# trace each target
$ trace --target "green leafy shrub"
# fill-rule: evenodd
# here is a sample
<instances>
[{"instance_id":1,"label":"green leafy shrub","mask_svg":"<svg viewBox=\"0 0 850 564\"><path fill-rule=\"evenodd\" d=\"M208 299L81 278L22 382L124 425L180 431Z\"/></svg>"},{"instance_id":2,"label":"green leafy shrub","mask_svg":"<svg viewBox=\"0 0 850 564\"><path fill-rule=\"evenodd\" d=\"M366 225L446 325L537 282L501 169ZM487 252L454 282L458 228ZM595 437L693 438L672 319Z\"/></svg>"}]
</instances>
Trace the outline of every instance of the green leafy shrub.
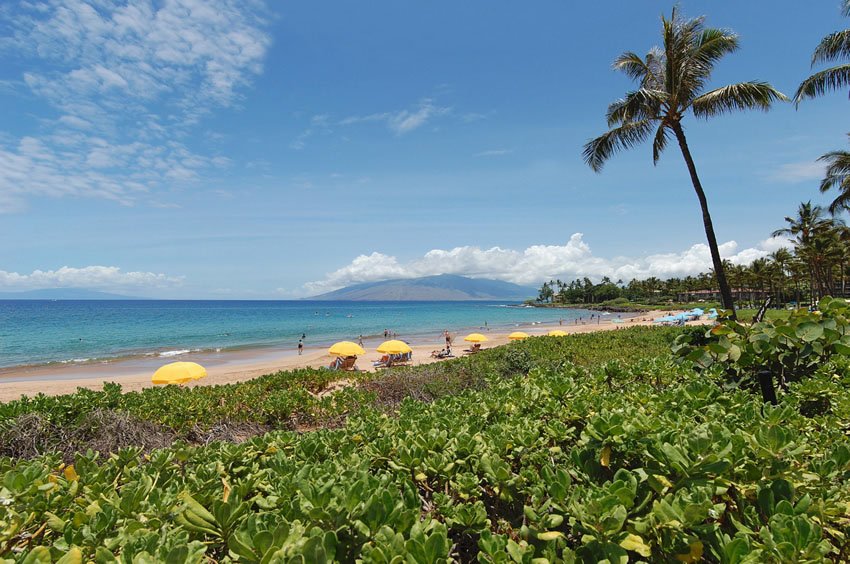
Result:
<instances>
[{"instance_id":1,"label":"green leafy shrub","mask_svg":"<svg viewBox=\"0 0 850 564\"><path fill-rule=\"evenodd\" d=\"M846 561L850 551L850 446L847 439L850 367L843 357L835 357L789 387L779 406L766 406L745 390L724 391L712 371L695 374L689 367L673 363L669 353L640 354L668 344L675 331L624 330L597 337L541 338L440 366L440 370L464 370L468 376L495 369L483 388L466 387L424 402L402 397L391 411L370 408L352 389L340 391L339 405L322 404L328 412L351 409L342 426L303 433L277 430L236 445L220 441L203 447L179 443L143 455L141 448L126 448L107 456L82 451L68 466L53 454L26 460L0 457L0 557L16 561L175 562L353 562L531 562L537 560L577 562L803 562ZM511 378L511 348L528 352L528 373ZM825 396L830 408L802 415L799 405ZM413 375L414 369L389 374Z\"/></svg>"},{"instance_id":2,"label":"green leafy shrub","mask_svg":"<svg viewBox=\"0 0 850 564\"><path fill-rule=\"evenodd\" d=\"M696 330L685 332L675 340L673 351L679 358L703 369L715 366L724 372L732 382L752 385L760 371L768 371L782 386L810 375L834 357L850 355L850 305L846 300L827 298L820 300L818 311L812 312L802 309L794 311L786 319L775 319L752 324L745 324L726 318L703 334Z\"/></svg>"}]
</instances>

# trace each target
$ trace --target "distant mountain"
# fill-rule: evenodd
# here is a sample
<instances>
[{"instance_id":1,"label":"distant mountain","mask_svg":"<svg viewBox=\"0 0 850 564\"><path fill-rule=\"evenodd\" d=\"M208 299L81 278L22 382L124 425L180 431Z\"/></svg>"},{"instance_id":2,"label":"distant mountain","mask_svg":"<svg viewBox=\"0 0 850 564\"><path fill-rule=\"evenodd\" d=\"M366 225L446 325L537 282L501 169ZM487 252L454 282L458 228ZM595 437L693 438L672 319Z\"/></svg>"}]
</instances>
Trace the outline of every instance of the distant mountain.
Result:
<instances>
[{"instance_id":1,"label":"distant mountain","mask_svg":"<svg viewBox=\"0 0 850 564\"><path fill-rule=\"evenodd\" d=\"M20 292L0 292L0 299L5 300L15 300L19 299L24 300L131 300L146 299L135 297L127 296L111 293L85 289L71 288L55 288L51 289L44 289Z\"/></svg>"},{"instance_id":2,"label":"distant mountain","mask_svg":"<svg viewBox=\"0 0 850 564\"><path fill-rule=\"evenodd\" d=\"M462 276L445 274L412 279L400 279L358 284L316 296L309 299L322 300L384 301L453 301L476 300L522 300L534 297L537 293L536 289L498 280L474 279Z\"/></svg>"}]
</instances>

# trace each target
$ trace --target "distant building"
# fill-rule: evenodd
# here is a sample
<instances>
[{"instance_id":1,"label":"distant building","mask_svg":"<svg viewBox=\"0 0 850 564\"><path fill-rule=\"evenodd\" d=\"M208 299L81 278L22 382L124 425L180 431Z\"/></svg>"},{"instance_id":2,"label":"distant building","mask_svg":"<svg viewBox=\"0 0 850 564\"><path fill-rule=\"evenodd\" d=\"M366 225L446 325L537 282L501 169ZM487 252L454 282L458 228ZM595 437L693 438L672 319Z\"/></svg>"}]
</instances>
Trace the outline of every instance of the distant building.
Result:
<instances>
[{"instance_id":1,"label":"distant building","mask_svg":"<svg viewBox=\"0 0 850 564\"><path fill-rule=\"evenodd\" d=\"M697 290L681 292L677 293L677 301L681 302L698 301L720 301L721 297L719 289L707 289L703 290ZM761 290L750 288L733 288L731 291L733 299L739 301L750 301L752 302L765 299L771 294L766 290Z\"/></svg>"}]
</instances>

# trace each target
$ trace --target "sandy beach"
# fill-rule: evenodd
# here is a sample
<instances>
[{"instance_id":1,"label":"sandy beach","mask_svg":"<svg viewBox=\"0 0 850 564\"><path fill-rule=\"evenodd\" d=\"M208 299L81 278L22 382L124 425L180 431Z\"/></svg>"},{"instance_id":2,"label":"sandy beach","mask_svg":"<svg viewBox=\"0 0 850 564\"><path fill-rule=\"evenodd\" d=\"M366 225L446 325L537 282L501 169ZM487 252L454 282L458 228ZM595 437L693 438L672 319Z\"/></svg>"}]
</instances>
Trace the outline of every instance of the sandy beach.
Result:
<instances>
[{"instance_id":1,"label":"sandy beach","mask_svg":"<svg viewBox=\"0 0 850 564\"><path fill-rule=\"evenodd\" d=\"M125 392L152 387L150 362L144 365L127 361L117 363L63 366L47 366L8 371L0 377L0 403L40 393L51 395L73 393L78 387L101 390L104 382L119 382ZM212 359L195 358L190 354L169 360L199 361L206 366L209 376L188 386L211 385L239 382L277 371L308 367L326 367L333 359L324 348L306 346L301 356L292 351L267 351L251 350L223 353ZM551 329L561 329L570 334L610 330L640 325L652 325L654 318L659 317L659 312L649 312L623 318L623 323L614 323L615 316L608 316L581 324L547 325L523 325L508 330L502 329L485 332L489 340L482 347L490 348L508 343L508 333L520 329L532 336L546 335ZM413 366L440 361L431 357L431 352L445 346L441 335L435 335L432 342L410 341L413 352ZM360 370L374 370L371 363L382 356L374 350L384 339L370 339L363 342L368 354L358 359L357 366ZM451 332L454 339L453 353L463 355L462 351L470 345L461 341L465 333ZM690 323L706 323L704 320ZM674 315L679 312L668 312Z\"/></svg>"}]
</instances>

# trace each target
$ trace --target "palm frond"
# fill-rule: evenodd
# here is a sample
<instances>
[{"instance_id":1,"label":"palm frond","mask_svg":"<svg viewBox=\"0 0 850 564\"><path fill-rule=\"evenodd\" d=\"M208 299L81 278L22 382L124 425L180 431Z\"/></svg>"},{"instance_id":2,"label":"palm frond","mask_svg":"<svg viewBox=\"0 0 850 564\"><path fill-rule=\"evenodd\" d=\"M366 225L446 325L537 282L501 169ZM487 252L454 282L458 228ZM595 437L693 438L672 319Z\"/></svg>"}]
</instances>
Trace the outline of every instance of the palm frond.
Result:
<instances>
[{"instance_id":1,"label":"palm frond","mask_svg":"<svg viewBox=\"0 0 850 564\"><path fill-rule=\"evenodd\" d=\"M653 142L653 164L657 164L663 151L666 147L669 138L668 137L669 132L666 124L662 122L658 128Z\"/></svg>"},{"instance_id":2,"label":"palm frond","mask_svg":"<svg viewBox=\"0 0 850 564\"><path fill-rule=\"evenodd\" d=\"M850 64L834 67L818 72L803 81L794 96L794 101L797 105L803 100L807 98L813 98L834 90L845 87L850 86Z\"/></svg>"},{"instance_id":3,"label":"palm frond","mask_svg":"<svg viewBox=\"0 0 850 564\"><path fill-rule=\"evenodd\" d=\"M829 212L833 215L837 215L843 211L850 211L850 189L845 189L831 202L828 208Z\"/></svg>"},{"instance_id":4,"label":"palm frond","mask_svg":"<svg viewBox=\"0 0 850 564\"><path fill-rule=\"evenodd\" d=\"M815 50L812 57L812 65L822 62L833 61L842 58L850 57L850 30L844 30L830 34L823 38Z\"/></svg>"},{"instance_id":5,"label":"palm frond","mask_svg":"<svg viewBox=\"0 0 850 564\"><path fill-rule=\"evenodd\" d=\"M693 58L700 63L710 67L724 56L735 52L739 47L739 43L738 36L733 32L726 30L714 28L709 28L701 31L694 49Z\"/></svg>"},{"instance_id":6,"label":"palm frond","mask_svg":"<svg viewBox=\"0 0 850 564\"><path fill-rule=\"evenodd\" d=\"M841 191L836 199L829 205L829 212L834 215L847 207L850 202L850 152L844 151L833 151L820 156L818 161L827 163L824 177L821 182L819 187L821 192L826 192L836 187Z\"/></svg>"},{"instance_id":7,"label":"palm frond","mask_svg":"<svg viewBox=\"0 0 850 564\"><path fill-rule=\"evenodd\" d=\"M664 90L665 86L665 58L664 51L656 46L650 49L645 58L646 65L649 70L640 87L656 90Z\"/></svg>"},{"instance_id":8,"label":"palm frond","mask_svg":"<svg viewBox=\"0 0 850 564\"><path fill-rule=\"evenodd\" d=\"M609 106L606 116L609 127L628 122L649 119L656 119L662 106L666 100L666 93L662 91L645 89L641 89L626 94L625 98L616 101Z\"/></svg>"},{"instance_id":9,"label":"palm frond","mask_svg":"<svg viewBox=\"0 0 850 564\"><path fill-rule=\"evenodd\" d=\"M634 52L625 52L615 59L613 64L613 68L623 72L633 80L641 82L650 71L649 67L647 66L646 61Z\"/></svg>"},{"instance_id":10,"label":"palm frond","mask_svg":"<svg viewBox=\"0 0 850 564\"><path fill-rule=\"evenodd\" d=\"M819 157L816 161L826 163L825 175L850 175L850 152L846 151L831 151Z\"/></svg>"},{"instance_id":11,"label":"palm frond","mask_svg":"<svg viewBox=\"0 0 850 564\"><path fill-rule=\"evenodd\" d=\"M699 96L693 100L692 107L695 116L706 118L729 112L752 109L768 110L774 101L788 101L787 97L767 83L763 82L743 82L722 87L708 92Z\"/></svg>"},{"instance_id":12,"label":"palm frond","mask_svg":"<svg viewBox=\"0 0 850 564\"><path fill-rule=\"evenodd\" d=\"M653 122L649 120L641 120L627 123L611 130L585 144L583 152L584 161L596 172L600 172L606 161L620 150L631 148L645 140L651 132Z\"/></svg>"},{"instance_id":13,"label":"palm frond","mask_svg":"<svg viewBox=\"0 0 850 564\"><path fill-rule=\"evenodd\" d=\"M845 16L850 16L850 0L843 0L842 5L841 13Z\"/></svg>"}]
</instances>

